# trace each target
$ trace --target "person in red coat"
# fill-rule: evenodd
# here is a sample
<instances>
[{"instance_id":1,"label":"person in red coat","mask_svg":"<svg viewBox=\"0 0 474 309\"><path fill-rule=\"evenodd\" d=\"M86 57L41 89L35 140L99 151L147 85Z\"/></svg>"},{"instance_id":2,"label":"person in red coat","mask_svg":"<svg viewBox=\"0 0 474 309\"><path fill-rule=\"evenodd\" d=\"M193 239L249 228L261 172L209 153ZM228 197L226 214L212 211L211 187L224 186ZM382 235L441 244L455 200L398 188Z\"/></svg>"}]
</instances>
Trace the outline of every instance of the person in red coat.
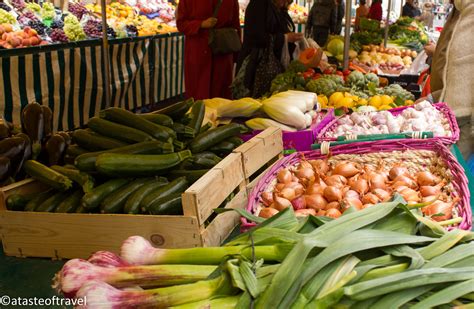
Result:
<instances>
[{"instance_id":1,"label":"person in red coat","mask_svg":"<svg viewBox=\"0 0 474 309\"><path fill-rule=\"evenodd\" d=\"M374 0L369 10L368 18L380 21L382 20L383 11L382 6L382 0Z\"/></svg>"},{"instance_id":2,"label":"person in red coat","mask_svg":"<svg viewBox=\"0 0 474 309\"><path fill-rule=\"evenodd\" d=\"M220 55L213 55L208 45L209 29L214 28L236 28L240 35L239 7L238 0L222 0L222 4L218 13L217 18L212 18L214 10L218 3L218 0L180 0L177 12L177 29L185 35L184 67L186 95L188 98L192 97L197 100L217 97L230 98L231 94L230 86L232 82L233 74L234 54Z\"/></svg>"}]
</instances>

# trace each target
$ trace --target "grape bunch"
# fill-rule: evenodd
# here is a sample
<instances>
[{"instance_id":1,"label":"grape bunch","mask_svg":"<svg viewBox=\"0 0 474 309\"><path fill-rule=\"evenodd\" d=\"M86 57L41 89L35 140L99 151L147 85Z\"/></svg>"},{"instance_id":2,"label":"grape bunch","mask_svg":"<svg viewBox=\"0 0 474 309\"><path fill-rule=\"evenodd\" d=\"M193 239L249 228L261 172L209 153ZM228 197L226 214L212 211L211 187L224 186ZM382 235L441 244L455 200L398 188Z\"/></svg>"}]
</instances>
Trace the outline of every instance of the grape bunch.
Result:
<instances>
[{"instance_id":1,"label":"grape bunch","mask_svg":"<svg viewBox=\"0 0 474 309\"><path fill-rule=\"evenodd\" d=\"M56 19L52 22L51 27L51 28L56 29L58 28L61 29L64 27L64 22L60 19Z\"/></svg>"},{"instance_id":2,"label":"grape bunch","mask_svg":"<svg viewBox=\"0 0 474 309\"><path fill-rule=\"evenodd\" d=\"M11 4L14 5L12 6L18 10L21 10L25 8L26 6L25 2L23 1L25 0L11 0Z\"/></svg>"},{"instance_id":3,"label":"grape bunch","mask_svg":"<svg viewBox=\"0 0 474 309\"><path fill-rule=\"evenodd\" d=\"M80 3L72 2L69 5L68 11L74 15L79 19L77 20L81 20L84 14L85 14L89 11L85 8L85 6Z\"/></svg>"},{"instance_id":4,"label":"grape bunch","mask_svg":"<svg viewBox=\"0 0 474 309\"><path fill-rule=\"evenodd\" d=\"M115 31L112 27L108 26L107 27L107 36L110 38L116 38L117 36L116 32Z\"/></svg>"},{"instance_id":5,"label":"grape bunch","mask_svg":"<svg viewBox=\"0 0 474 309\"><path fill-rule=\"evenodd\" d=\"M54 42L67 43L69 40L65 33L62 29L56 28L57 29L52 29L49 35L52 41Z\"/></svg>"},{"instance_id":6,"label":"grape bunch","mask_svg":"<svg viewBox=\"0 0 474 309\"><path fill-rule=\"evenodd\" d=\"M54 6L50 3L49 2L45 2L42 7L41 14L42 18L45 19L52 19L55 17L56 13Z\"/></svg>"},{"instance_id":7,"label":"grape bunch","mask_svg":"<svg viewBox=\"0 0 474 309\"><path fill-rule=\"evenodd\" d=\"M44 35L46 32L47 28L48 27L41 22L42 21L33 20L31 21L30 21L28 25L33 29L40 35Z\"/></svg>"},{"instance_id":8,"label":"grape bunch","mask_svg":"<svg viewBox=\"0 0 474 309\"><path fill-rule=\"evenodd\" d=\"M83 28L86 35L91 38L100 38L102 35L102 26L100 22L99 21L90 19L90 20L87 21Z\"/></svg>"},{"instance_id":9,"label":"grape bunch","mask_svg":"<svg viewBox=\"0 0 474 309\"><path fill-rule=\"evenodd\" d=\"M25 13L17 17L18 22L24 26L28 26L31 21L39 21L39 20L34 13L30 11L26 11Z\"/></svg>"},{"instance_id":10,"label":"grape bunch","mask_svg":"<svg viewBox=\"0 0 474 309\"><path fill-rule=\"evenodd\" d=\"M87 37L83 29L76 16L72 15L69 15L64 18L64 31L66 35L70 41L77 41L86 39Z\"/></svg>"},{"instance_id":11,"label":"grape bunch","mask_svg":"<svg viewBox=\"0 0 474 309\"><path fill-rule=\"evenodd\" d=\"M6 4L2 2L0 2L0 9L2 9L8 12L12 11L11 10L11 8Z\"/></svg>"},{"instance_id":12,"label":"grape bunch","mask_svg":"<svg viewBox=\"0 0 474 309\"><path fill-rule=\"evenodd\" d=\"M11 14L6 11L2 9L0 9L0 24L4 23L13 24L15 23L15 19Z\"/></svg>"},{"instance_id":13,"label":"grape bunch","mask_svg":"<svg viewBox=\"0 0 474 309\"><path fill-rule=\"evenodd\" d=\"M138 30L136 26L134 25L128 25L126 26L126 30L127 32L129 37L136 37L138 34Z\"/></svg>"}]
</instances>

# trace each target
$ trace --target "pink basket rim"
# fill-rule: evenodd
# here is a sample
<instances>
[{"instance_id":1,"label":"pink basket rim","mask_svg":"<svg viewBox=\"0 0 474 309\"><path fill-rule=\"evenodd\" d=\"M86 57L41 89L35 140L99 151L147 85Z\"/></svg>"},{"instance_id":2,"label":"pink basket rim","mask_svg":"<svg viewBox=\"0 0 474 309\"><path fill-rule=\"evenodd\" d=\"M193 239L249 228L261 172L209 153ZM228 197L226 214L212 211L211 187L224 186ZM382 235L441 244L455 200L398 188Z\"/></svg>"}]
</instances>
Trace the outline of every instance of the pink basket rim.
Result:
<instances>
[{"instance_id":1,"label":"pink basket rim","mask_svg":"<svg viewBox=\"0 0 474 309\"><path fill-rule=\"evenodd\" d=\"M433 104L433 106L441 112L447 118L452 134L450 137L436 137L424 139L430 141L435 140L440 141L446 145L450 145L454 144L459 140L460 134L460 130L455 116L453 112L447 103L442 102ZM317 142L328 141L335 141L337 138L330 138L324 136L329 130L336 126L338 121L339 117L334 116L329 123L319 131L317 138ZM396 116L402 113L405 109L413 107L411 106L404 106L400 107L387 110Z\"/></svg>"},{"instance_id":2,"label":"pink basket rim","mask_svg":"<svg viewBox=\"0 0 474 309\"><path fill-rule=\"evenodd\" d=\"M364 142L357 142L341 145L331 147L331 155L346 154L362 154L378 152L400 151L409 150L429 150L434 151L443 159L453 176L452 186L460 196L461 200L456 207L462 220L458 227L459 229L470 230L472 226L472 213L470 205L470 192L468 186L468 180L464 170L455 157L446 146L439 141L434 141L427 143L421 140L413 139L400 139L396 140L387 140ZM271 181L275 179L276 175L280 169L294 164L304 156L307 159L320 159L326 157L320 150L310 150L312 151L298 152L294 153L277 161L272 167L258 182L251 192L248 198L247 211L254 213L256 207L259 201L260 194L267 188ZM241 220L241 230L244 231L256 225L256 224L242 217Z\"/></svg>"}]
</instances>

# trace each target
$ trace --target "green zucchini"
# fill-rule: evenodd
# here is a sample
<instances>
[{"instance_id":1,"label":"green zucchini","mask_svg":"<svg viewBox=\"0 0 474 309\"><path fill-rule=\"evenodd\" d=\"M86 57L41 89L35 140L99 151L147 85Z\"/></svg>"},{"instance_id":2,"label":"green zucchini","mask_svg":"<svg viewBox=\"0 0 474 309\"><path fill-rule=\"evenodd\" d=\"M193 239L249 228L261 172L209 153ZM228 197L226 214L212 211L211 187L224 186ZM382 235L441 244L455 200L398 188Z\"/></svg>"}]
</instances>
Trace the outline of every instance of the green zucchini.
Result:
<instances>
[{"instance_id":1,"label":"green zucchini","mask_svg":"<svg viewBox=\"0 0 474 309\"><path fill-rule=\"evenodd\" d=\"M223 141L218 144L213 146L214 147L209 148L209 150L215 153L220 155L225 156L231 153L236 147L234 144L226 140L227 141Z\"/></svg>"},{"instance_id":2,"label":"green zucchini","mask_svg":"<svg viewBox=\"0 0 474 309\"><path fill-rule=\"evenodd\" d=\"M177 134L180 139L188 138L192 138L195 137L195 133L196 131L192 128L188 126L186 126L180 123L175 122L173 125L173 129Z\"/></svg>"},{"instance_id":3,"label":"green zucchini","mask_svg":"<svg viewBox=\"0 0 474 309\"><path fill-rule=\"evenodd\" d=\"M181 192L176 194L172 194L168 196L158 198L155 202L148 207L149 214L156 215L183 215L182 201Z\"/></svg>"},{"instance_id":4,"label":"green zucchini","mask_svg":"<svg viewBox=\"0 0 474 309\"><path fill-rule=\"evenodd\" d=\"M100 173L111 176L126 177L134 177L153 176L162 173L168 169L178 165L187 158L191 157L191 152L188 150L177 153L158 155L144 155L124 154L106 153L98 156L96 162L96 168Z\"/></svg>"},{"instance_id":5,"label":"green zucchini","mask_svg":"<svg viewBox=\"0 0 474 309\"><path fill-rule=\"evenodd\" d=\"M103 119L96 117L92 117L88 123L88 127L94 131L102 135L120 140L129 143L135 143L149 141L154 139L152 136L142 131L119 124Z\"/></svg>"},{"instance_id":6,"label":"green zucchini","mask_svg":"<svg viewBox=\"0 0 474 309\"><path fill-rule=\"evenodd\" d=\"M168 184L149 193L142 201L140 205L143 213L148 212L148 207L153 204L157 200L171 195L177 193L181 193L185 191L188 187L188 183L185 177L181 177L174 180Z\"/></svg>"},{"instance_id":7,"label":"green zucchini","mask_svg":"<svg viewBox=\"0 0 474 309\"><path fill-rule=\"evenodd\" d=\"M196 170L197 169L210 169L214 167L219 161L215 161L215 160L202 157L193 158L195 157L191 158L192 169Z\"/></svg>"},{"instance_id":8,"label":"green zucchini","mask_svg":"<svg viewBox=\"0 0 474 309\"><path fill-rule=\"evenodd\" d=\"M243 144L245 142L242 139L237 136L233 136L235 137L232 137L226 140L227 141L233 143L235 147L237 147Z\"/></svg>"},{"instance_id":9,"label":"green zucchini","mask_svg":"<svg viewBox=\"0 0 474 309\"><path fill-rule=\"evenodd\" d=\"M71 193L72 192L59 192L53 195L47 199L40 205L35 209L35 212L54 212L61 202L65 200Z\"/></svg>"},{"instance_id":10,"label":"green zucchini","mask_svg":"<svg viewBox=\"0 0 474 309\"><path fill-rule=\"evenodd\" d=\"M118 190L108 195L102 202L100 206L101 213L119 213L123 212L124 206L129 196L136 191L146 184L151 178L139 178L124 186Z\"/></svg>"},{"instance_id":11,"label":"green zucchini","mask_svg":"<svg viewBox=\"0 0 474 309\"><path fill-rule=\"evenodd\" d=\"M101 154L108 153L140 154L159 154L174 153L174 146L170 143L166 143L159 141L149 141L126 146L99 152L88 153L80 155L76 158L75 163L76 166L79 170L89 172L95 171L95 165L97 157Z\"/></svg>"},{"instance_id":12,"label":"green zucchini","mask_svg":"<svg viewBox=\"0 0 474 309\"><path fill-rule=\"evenodd\" d=\"M157 114L147 113L145 114L140 114L136 115L138 116L154 123L157 124L170 128L172 128L173 124L174 123L172 118L164 114Z\"/></svg>"},{"instance_id":13,"label":"green zucchini","mask_svg":"<svg viewBox=\"0 0 474 309\"><path fill-rule=\"evenodd\" d=\"M177 140L173 140L173 146L175 147L176 151L181 151L185 149L186 149L186 144L183 142Z\"/></svg>"},{"instance_id":14,"label":"green zucchini","mask_svg":"<svg viewBox=\"0 0 474 309\"><path fill-rule=\"evenodd\" d=\"M217 162L216 163L216 164L220 162L222 159L222 158L218 156L214 153L209 151L204 151L206 152L196 153L198 154L193 154L192 160L194 160L198 158L203 158L210 159Z\"/></svg>"},{"instance_id":15,"label":"green zucchini","mask_svg":"<svg viewBox=\"0 0 474 309\"><path fill-rule=\"evenodd\" d=\"M82 205L81 205L76 209L75 213L86 214L84 213L89 213L89 211Z\"/></svg>"},{"instance_id":16,"label":"green zucchini","mask_svg":"<svg viewBox=\"0 0 474 309\"><path fill-rule=\"evenodd\" d=\"M34 211L46 200L53 195L54 195L54 191L50 189L51 190L49 190L36 194L36 196L25 205L24 211Z\"/></svg>"},{"instance_id":17,"label":"green zucchini","mask_svg":"<svg viewBox=\"0 0 474 309\"><path fill-rule=\"evenodd\" d=\"M16 211L20 211L24 210L26 205L33 199L36 194L34 196L32 195L28 195L12 194L7 197L6 202L6 206L7 210Z\"/></svg>"},{"instance_id":18,"label":"green zucchini","mask_svg":"<svg viewBox=\"0 0 474 309\"><path fill-rule=\"evenodd\" d=\"M110 149L127 146L128 144L119 140L101 135L87 130L79 129L74 131L73 136L73 141L81 147L90 151L97 151Z\"/></svg>"},{"instance_id":19,"label":"green zucchini","mask_svg":"<svg viewBox=\"0 0 474 309\"><path fill-rule=\"evenodd\" d=\"M199 99L199 101L194 102L193 106L192 106L190 114L191 116L191 120L188 126L192 128L195 132L199 132L203 122L205 114L205 106L203 101Z\"/></svg>"},{"instance_id":20,"label":"green zucchini","mask_svg":"<svg viewBox=\"0 0 474 309\"><path fill-rule=\"evenodd\" d=\"M190 143L189 148L193 153L197 153L202 152L210 148L215 145L216 145L225 140L240 133L240 125L233 123L212 129L200 134Z\"/></svg>"},{"instance_id":21,"label":"green zucchini","mask_svg":"<svg viewBox=\"0 0 474 309\"><path fill-rule=\"evenodd\" d=\"M181 119L188 111L192 106L194 102L194 99L190 98L190 99L185 100L171 105L165 108L152 112L152 114L165 114L171 117L174 121Z\"/></svg>"},{"instance_id":22,"label":"green zucchini","mask_svg":"<svg viewBox=\"0 0 474 309\"><path fill-rule=\"evenodd\" d=\"M124 213L131 214L136 214L140 212L140 205L142 201L148 194L157 189L164 186L168 183L167 179L162 177L158 177L158 178L151 180L130 195L127 200L124 207Z\"/></svg>"},{"instance_id":23,"label":"green zucchini","mask_svg":"<svg viewBox=\"0 0 474 309\"><path fill-rule=\"evenodd\" d=\"M174 170L169 173L169 176L171 180L173 180L180 177L186 177L187 181L191 184L195 182L210 170L208 169L203 169L199 170Z\"/></svg>"},{"instance_id":24,"label":"green zucchini","mask_svg":"<svg viewBox=\"0 0 474 309\"><path fill-rule=\"evenodd\" d=\"M111 193L116 191L127 184L130 181L126 179L114 179L106 182L98 186L90 192L85 194L82 199L81 205L88 210L92 210L98 208L102 201Z\"/></svg>"},{"instance_id":25,"label":"green zucchini","mask_svg":"<svg viewBox=\"0 0 474 309\"><path fill-rule=\"evenodd\" d=\"M206 124L202 126L199 130L199 134L202 133L203 133L211 129L212 128L212 124L209 122L206 123Z\"/></svg>"},{"instance_id":26,"label":"green zucchini","mask_svg":"<svg viewBox=\"0 0 474 309\"><path fill-rule=\"evenodd\" d=\"M109 120L144 132L150 135L156 139L163 141L167 141L171 138L176 138L176 132L169 128L165 126L159 125L140 117L132 112L120 108L113 107L100 111L99 115L101 118Z\"/></svg>"},{"instance_id":27,"label":"green zucchini","mask_svg":"<svg viewBox=\"0 0 474 309\"><path fill-rule=\"evenodd\" d=\"M80 206L82 198L84 194L82 190L80 188L70 195L60 203L54 211L54 212L59 213L74 213Z\"/></svg>"},{"instance_id":28,"label":"green zucchini","mask_svg":"<svg viewBox=\"0 0 474 309\"><path fill-rule=\"evenodd\" d=\"M61 174L62 174L70 179L75 182L82 186L82 190L86 193L90 192L94 187L95 183L94 178L88 174L80 171L76 169L71 169L60 166L55 165L50 167L52 169Z\"/></svg>"},{"instance_id":29,"label":"green zucchini","mask_svg":"<svg viewBox=\"0 0 474 309\"><path fill-rule=\"evenodd\" d=\"M66 150L66 155L73 156L71 157L76 157L83 154L88 153L89 153L89 151L83 148L78 145L69 145Z\"/></svg>"},{"instance_id":30,"label":"green zucchini","mask_svg":"<svg viewBox=\"0 0 474 309\"><path fill-rule=\"evenodd\" d=\"M24 163L24 168L27 174L35 179L56 189L61 191L65 191L71 188L73 182L67 177L38 162L33 160L29 160Z\"/></svg>"}]
</instances>

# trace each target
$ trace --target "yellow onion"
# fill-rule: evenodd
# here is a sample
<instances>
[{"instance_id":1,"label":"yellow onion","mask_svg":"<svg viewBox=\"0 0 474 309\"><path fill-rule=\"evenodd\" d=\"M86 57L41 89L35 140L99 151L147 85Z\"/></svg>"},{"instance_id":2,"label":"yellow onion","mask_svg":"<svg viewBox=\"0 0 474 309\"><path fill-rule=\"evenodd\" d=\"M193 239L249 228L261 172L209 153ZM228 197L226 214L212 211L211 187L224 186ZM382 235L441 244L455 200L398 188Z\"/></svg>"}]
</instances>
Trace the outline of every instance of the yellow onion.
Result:
<instances>
[{"instance_id":1,"label":"yellow onion","mask_svg":"<svg viewBox=\"0 0 474 309\"><path fill-rule=\"evenodd\" d=\"M421 186L431 186L435 185L440 182L439 178L434 175L431 172L423 171L418 173L417 172L416 177L417 183Z\"/></svg>"},{"instance_id":2,"label":"yellow onion","mask_svg":"<svg viewBox=\"0 0 474 309\"><path fill-rule=\"evenodd\" d=\"M392 167L389 172L389 176L391 180L393 180L399 176L404 175L408 175L408 170L406 167L399 165L395 165L397 166Z\"/></svg>"},{"instance_id":3,"label":"yellow onion","mask_svg":"<svg viewBox=\"0 0 474 309\"><path fill-rule=\"evenodd\" d=\"M315 177L315 174L312 168L310 167L306 167L296 170L295 173L296 177L301 180L302 179L311 180L309 181L314 181Z\"/></svg>"},{"instance_id":4,"label":"yellow onion","mask_svg":"<svg viewBox=\"0 0 474 309\"><path fill-rule=\"evenodd\" d=\"M291 202L287 199L277 196L275 192L273 198L274 200L273 207L279 211L280 211L289 207L293 207L292 206Z\"/></svg>"},{"instance_id":5,"label":"yellow onion","mask_svg":"<svg viewBox=\"0 0 474 309\"><path fill-rule=\"evenodd\" d=\"M368 208L374 206L374 204L364 204L362 207L362 209Z\"/></svg>"},{"instance_id":6,"label":"yellow onion","mask_svg":"<svg viewBox=\"0 0 474 309\"><path fill-rule=\"evenodd\" d=\"M383 189L385 190L387 186L386 185L386 177L383 175L375 172L371 172L369 175L369 181L368 179L369 186L371 190L378 189Z\"/></svg>"},{"instance_id":7,"label":"yellow onion","mask_svg":"<svg viewBox=\"0 0 474 309\"><path fill-rule=\"evenodd\" d=\"M362 209L363 203L357 198L344 198L341 203L343 211L344 211L352 206L356 208L358 210Z\"/></svg>"},{"instance_id":8,"label":"yellow onion","mask_svg":"<svg viewBox=\"0 0 474 309\"><path fill-rule=\"evenodd\" d=\"M407 186L403 185L396 185L398 186L393 186L393 190L399 193L405 189L408 188Z\"/></svg>"},{"instance_id":9,"label":"yellow onion","mask_svg":"<svg viewBox=\"0 0 474 309\"><path fill-rule=\"evenodd\" d=\"M340 211L338 209L332 208L327 210L325 216L336 219L340 217L342 215Z\"/></svg>"},{"instance_id":10,"label":"yellow onion","mask_svg":"<svg viewBox=\"0 0 474 309\"><path fill-rule=\"evenodd\" d=\"M355 176L350 179L348 183L351 189L357 192L362 195L368 192L369 188L368 183L366 179Z\"/></svg>"},{"instance_id":11,"label":"yellow onion","mask_svg":"<svg viewBox=\"0 0 474 309\"><path fill-rule=\"evenodd\" d=\"M326 215L326 211L324 210L318 210L316 214L316 216L325 216Z\"/></svg>"},{"instance_id":12,"label":"yellow onion","mask_svg":"<svg viewBox=\"0 0 474 309\"><path fill-rule=\"evenodd\" d=\"M422 197L437 195L441 194L441 189L445 184L446 182L443 180L438 184L434 186L421 186L419 190Z\"/></svg>"},{"instance_id":13,"label":"yellow onion","mask_svg":"<svg viewBox=\"0 0 474 309\"><path fill-rule=\"evenodd\" d=\"M316 216L316 211L313 209L299 209L295 211L295 215L298 217L303 217L311 215Z\"/></svg>"},{"instance_id":14,"label":"yellow onion","mask_svg":"<svg viewBox=\"0 0 474 309\"><path fill-rule=\"evenodd\" d=\"M408 187L413 189L417 188L417 183L411 178L405 175L398 175L393 181L393 185L391 186L397 186L404 185Z\"/></svg>"},{"instance_id":15,"label":"yellow onion","mask_svg":"<svg viewBox=\"0 0 474 309\"><path fill-rule=\"evenodd\" d=\"M377 204L381 202L380 198L376 195L372 193L366 193L362 198L362 203L365 204Z\"/></svg>"},{"instance_id":16,"label":"yellow onion","mask_svg":"<svg viewBox=\"0 0 474 309\"><path fill-rule=\"evenodd\" d=\"M404 188L400 193L407 202L411 201L418 202L420 201L420 198L418 192L414 190L409 188Z\"/></svg>"},{"instance_id":17,"label":"yellow onion","mask_svg":"<svg viewBox=\"0 0 474 309\"><path fill-rule=\"evenodd\" d=\"M267 207L269 208L262 208L260 211L258 216L264 218L269 218L278 213L278 210L274 209L275 208L271 208Z\"/></svg>"},{"instance_id":18,"label":"yellow onion","mask_svg":"<svg viewBox=\"0 0 474 309\"><path fill-rule=\"evenodd\" d=\"M326 199L320 194L314 194L310 195L306 195L304 196L306 204L306 207L309 208L317 210L321 209L325 209L328 203Z\"/></svg>"},{"instance_id":19,"label":"yellow onion","mask_svg":"<svg viewBox=\"0 0 474 309\"><path fill-rule=\"evenodd\" d=\"M452 213L454 206L459 200L459 198L455 198L452 202L444 202L439 200L428 206L421 209L423 213L427 216L433 216L430 218L436 221L443 221L448 220L452 218Z\"/></svg>"},{"instance_id":20,"label":"yellow onion","mask_svg":"<svg viewBox=\"0 0 474 309\"><path fill-rule=\"evenodd\" d=\"M437 200L438 198L439 200L439 195L432 195L430 196L422 197L422 203L432 203L432 202Z\"/></svg>"},{"instance_id":21,"label":"yellow onion","mask_svg":"<svg viewBox=\"0 0 474 309\"><path fill-rule=\"evenodd\" d=\"M338 202L330 202L332 203L328 203L325 209L326 210L328 210L332 208L339 209L340 209L340 203Z\"/></svg>"},{"instance_id":22,"label":"yellow onion","mask_svg":"<svg viewBox=\"0 0 474 309\"><path fill-rule=\"evenodd\" d=\"M317 173L322 175L327 173L329 170L329 166L325 160L310 160L308 161L316 172Z\"/></svg>"},{"instance_id":23,"label":"yellow onion","mask_svg":"<svg viewBox=\"0 0 474 309\"><path fill-rule=\"evenodd\" d=\"M301 161L298 166L298 170L299 169L309 168L312 169L312 165L307 161Z\"/></svg>"},{"instance_id":24,"label":"yellow onion","mask_svg":"<svg viewBox=\"0 0 474 309\"><path fill-rule=\"evenodd\" d=\"M325 178L324 180L328 187L329 186L333 186L341 188L347 184L347 180L344 176L338 175L332 175L330 176Z\"/></svg>"},{"instance_id":25,"label":"yellow onion","mask_svg":"<svg viewBox=\"0 0 474 309\"><path fill-rule=\"evenodd\" d=\"M284 183L279 183L275 185L275 191L278 191L279 192L283 190L286 186L286 184Z\"/></svg>"},{"instance_id":26,"label":"yellow onion","mask_svg":"<svg viewBox=\"0 0 474 309\"><path fill-rule=\"evenodd\" d=\"M273 196L271 192L263 192L261 195L262 202L265 206L269 207L273 202Z\"/></svg>"},{"instance_id":27,"label":"yellow onion","mask_svg":"<svg viewBox=\"0 0 474 309\"><path fill-rule=\"evenodd\" d=\"M283 169L279 171L277 175L277 179L279 183L288 183L292 181L292 175L290 171L286 169Z\"/></svg>"},{"instance_id":28,"label":"yellow onion","mask_svg":"<svg viewBox=\"0 0 474 309\"><path fill-rule=\"evenodd\" d=\"M279 195L284 198L290 201L294 199L296 197L295 190L291 188L284 188L280 193Z\"/></svg>"},{"instance_id":29,"label":"yellow onion","mask_svg":"<svg viewBox=\"0 0 474 309\"><path fill-rule=\"evenodd\" d=\"M306 194L310 195L315 194L323 194L324 190L324 189L321 185L314 183L308 186L306 190Z\"/></svg>"},{"instance_id":30,"label":"yellow onion","mask_svg":"<svg viewBox=\"0 0 474 309\"><path fill-rule=\"evenodd\" d=\"M332 171L333 176L334 175L340 175L346 178L352 177L361 172L360 171L360 170L355 163L345 161L337 164L336 165Z\"/></svg>"},{"instance_id":31,"label":"yellow onion","mask_svg":"<svg viewBox=\"0 0 474 309\"><path fill-rule=\"evenodd\" d=\"M355 198L360 199L360 197L359 193L353 190L346 190L348 191L344 192L344 198Z\"/></svg>"},{"instance_id":32,"label":"yellow onion","mask_svg":"<svg viewBox=\"0 0 474 309\"><path fill-rule=\"evenodd\" d=\"M382 202L386 202L387 201L391 198L391 194L387 191L382 189L378 189L378 188L372 191Z\"/></svg>"},{"instance_id":33,"label":"yellow onion","mask_svg":"<svg viewBox=\"0 0 474 309\"><path fill-rule=\"evenodd\" d=\"M331 202L336 201L340 201L342 198L342 193L340 189L334 186L329 186L324 189L323 195L326 199L327 201Z\"/></svg>"}]
</instances>

